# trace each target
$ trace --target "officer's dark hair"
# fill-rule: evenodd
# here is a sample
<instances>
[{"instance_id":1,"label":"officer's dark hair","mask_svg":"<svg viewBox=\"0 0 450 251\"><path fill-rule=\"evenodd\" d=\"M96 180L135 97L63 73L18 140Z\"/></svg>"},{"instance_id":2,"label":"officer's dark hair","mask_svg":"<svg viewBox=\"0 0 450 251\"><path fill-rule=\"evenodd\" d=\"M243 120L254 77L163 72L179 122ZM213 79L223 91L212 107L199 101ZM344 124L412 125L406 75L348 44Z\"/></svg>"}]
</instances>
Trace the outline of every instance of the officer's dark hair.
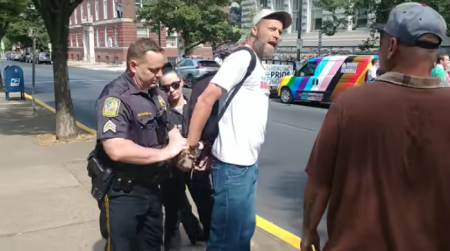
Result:
<instances>
[{"instance_id":1,"label":"officer's dark hair","mask_svg":"<svg viewBox=\"0 0 450 251\"><path fill-rule=\"evenodd\" d=\"M372 58L371 64L374 65L379 61L378 59L374 58L373 60Z\"/></svg>"},{"instance_id":2,"label":"officer's dark hair","mask_svg":"<svg viewBox=\"0 0 450 251\"><path fill-rule=\"evenodd\" d=\"M128 64L131 60L138 59L139 59L144 56L146 52L151 51L159 53L164 53L164 49L160 46L154 41L148 38L140 38L134 42L130 44L130 45L127 52L127 62Z\"/></svg>"}]
</instances>

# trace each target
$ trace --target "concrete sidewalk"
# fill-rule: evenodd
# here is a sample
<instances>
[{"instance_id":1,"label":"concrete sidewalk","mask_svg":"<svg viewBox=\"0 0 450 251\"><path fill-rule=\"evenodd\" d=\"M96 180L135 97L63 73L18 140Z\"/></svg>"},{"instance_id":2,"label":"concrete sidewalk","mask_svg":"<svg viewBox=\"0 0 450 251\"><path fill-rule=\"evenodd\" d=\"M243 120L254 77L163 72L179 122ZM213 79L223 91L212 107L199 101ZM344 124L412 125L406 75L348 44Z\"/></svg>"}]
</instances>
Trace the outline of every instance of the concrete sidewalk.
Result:
<instances>
[{"instance_id":1,"label":"concrete sidewalk","mask_svg":"<svg viewBox=\"0 0 450 251\"><path fill-rule=\"evenodd\" d=\"M68 60L68 65L69 67L86 69L95 70L101 70L108 71L121 72L125 71L125 65L119 65L100 63L89 63L81 61L78 61Z\"/></svg>"},{"instance_id":2,"label":"concrete sidewalk","mask_svg":"<svg viewBox=\"0 0 450 251\"><path fill-rule=\"evenodd\" d=\"M90 181L86 171L86 156L93 149L94 141L88 142L80 142L43 146L36 143L43 138L43 135L54 133L54 114L37 105L37 113L33 115L30 100L5 100L4 93L0 93L0 202L0 250L9 251L51 251L55 250L74 251L103 251L105 243L99 232L98 221L99 211L95 202L90 195ZM258 229L255 234L252 243L252 251L283 251L298 250ZM205 246L202 242L196 246L191 246L186 236L183 236L183 251L196 251L205 250Z\"/></svg>"}]
</instances>

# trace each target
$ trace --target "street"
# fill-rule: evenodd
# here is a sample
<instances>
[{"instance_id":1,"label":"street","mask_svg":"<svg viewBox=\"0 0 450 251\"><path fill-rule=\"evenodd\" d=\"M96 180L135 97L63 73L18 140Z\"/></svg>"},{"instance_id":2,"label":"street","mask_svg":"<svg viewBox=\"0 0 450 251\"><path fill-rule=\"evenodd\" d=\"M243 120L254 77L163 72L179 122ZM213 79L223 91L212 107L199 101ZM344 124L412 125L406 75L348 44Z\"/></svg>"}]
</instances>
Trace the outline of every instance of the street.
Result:
<instances>
[{"instance_id":1,"label":"street","mask_svg":"<svg viewBox=\"0 0 450 251\"><path fill-rule=\"evenodd\" d=\"M326 108L295 104L291 105L284 105L275 100L270 100L270 107L266 141L259 160L260 174L258 186L257 207L257 214L268 221L296 235L301 236L302 213L303 203L303 190L306 180L304 169L317 133L327 112ZM70 87L76 119L88 127L95 128L94 109L96 99L105 85L122 73L118 72L69 68ZM36 84L35 97L53 107L54 107L53 79L53 70L52 65L36 65ZM16 64L23 68L27 93L31 95L31 64L22 63L0 60L0 66L2 70L9 64ZM324 218L320 225L319 230L323 244L326 240L326 227Z\"/></svg>"}]
</instances>

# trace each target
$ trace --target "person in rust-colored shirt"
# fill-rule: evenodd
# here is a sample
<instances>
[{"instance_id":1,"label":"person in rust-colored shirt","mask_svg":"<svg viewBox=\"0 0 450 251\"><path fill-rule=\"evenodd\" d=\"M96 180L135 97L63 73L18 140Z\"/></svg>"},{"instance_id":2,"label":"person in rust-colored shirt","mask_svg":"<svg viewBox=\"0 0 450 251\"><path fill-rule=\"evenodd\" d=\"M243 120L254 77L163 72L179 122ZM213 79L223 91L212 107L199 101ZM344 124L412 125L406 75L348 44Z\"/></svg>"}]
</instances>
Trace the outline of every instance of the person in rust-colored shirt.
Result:
<instances>
[{"instance_id":1,"label":"person in rust-colored shirt","mask_svg":"<svg viewBox=\"0 0 450 251\"><path fill-rule=\"evenodd\" d=\"M450 251L450 235L447 231L450 227L450 88L443 86L439 78L430 77L436 53L446 33L446 24L442 17L430 7L415 3L405 3L398 6L391 11L387 24L378 28L381 34L380 55L380 66L385 73L376 79L372 84L346 90L339 100L331 106L315 142L306 170L308 178L304 193L303 232L301 244L302 251L319 249L319 236L316 229L328 203L327 225L328 229L328 241L323 250L332 251Z\"/></svg>"}]
</instances>

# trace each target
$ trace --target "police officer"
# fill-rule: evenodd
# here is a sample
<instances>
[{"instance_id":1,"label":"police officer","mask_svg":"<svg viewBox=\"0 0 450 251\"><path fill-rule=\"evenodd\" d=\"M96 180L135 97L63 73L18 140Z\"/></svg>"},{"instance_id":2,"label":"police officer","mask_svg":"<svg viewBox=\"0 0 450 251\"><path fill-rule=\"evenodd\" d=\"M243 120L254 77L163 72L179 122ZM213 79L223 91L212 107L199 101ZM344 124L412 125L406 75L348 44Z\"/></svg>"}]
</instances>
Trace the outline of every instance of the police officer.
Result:
<instances>
[{"instance_id":1,"label":"police officer","mask_svg":"<svg viewBox=\"0 0 450 251\"><path fill-rule=\"evenodd\" d=\"M209 235L212 205L213 203L211 195L212 191L209 178L209 172L205 171L197 171L193 173L179 171L174 165L174 175L169 179L162 183L161 187L166 216L165 221L164 248L168 251L176 251L180 250L180 242L179 223L181 221L190 239L193 243L197 240L203 240L207 239ZM164 70L164 74L161 80L161 88L168 96L169 105L171 112L168 119L183 132L183 126L184 116L187 112L187 99L183 94L182 90L184 82L179 78L177 74L170 66L166 66ZM196 205L203 227L203 231L201 231L198 220L192 213L190 205L185 196L185 185L187 186Z\"/></svg>"},{"instance_id":2,"label":"police officer","mask_svg":"<svg viewBox=\"0 0 450 251\"><path fill-rule=\"evenodd\" d=\"M112 169L114 179L101 207L100 222L103 237L107 240L106 251L161 251L163 231L162 223L163 217L162 209L157 178L165 166L164 162L174 157L184 148L185 140L177 129L167 124L167 99L158 87L158 81L161 76L164 63L163 49L154 42L147 38L142 38L131 44L127 53L127 71L106 86L100 95L96 107L97 129L97 145L96 149L102 162Z\"/></svg>"}]
</instances>

